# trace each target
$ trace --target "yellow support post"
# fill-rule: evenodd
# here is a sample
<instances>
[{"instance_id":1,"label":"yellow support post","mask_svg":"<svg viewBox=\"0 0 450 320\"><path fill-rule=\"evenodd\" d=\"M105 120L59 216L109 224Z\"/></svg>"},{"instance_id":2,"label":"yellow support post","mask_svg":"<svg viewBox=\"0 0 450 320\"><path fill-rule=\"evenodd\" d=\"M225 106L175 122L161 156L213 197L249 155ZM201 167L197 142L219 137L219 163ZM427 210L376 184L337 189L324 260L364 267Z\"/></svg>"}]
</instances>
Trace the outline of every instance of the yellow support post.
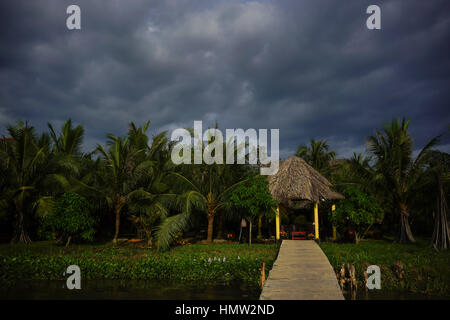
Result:
<instances>
[{"instance_id":1,"label":"yellow support post","mask_svg":"<svg viewBox=\"0 0 450 320\"><path fill-rule=\"evenodd\" d=\"M315 235L315 239L319 239L319 225L318 208L318 203L315 203L314 206L314 217Z\"/></svg>"},{"instance_id":2,"label":"yellow support post","mask_svg":"<svg viewBox=\"0 0 450 320\"><path fill-rule=\"evenodd\" d=\"M333 224L332 230L333 228L333 240L336 240L337 236L336 238L336 228ZM335 210L335 205L333 204L331 208L332 212L333 215Z\"/></svg>"},{"instance_id":3,"label":"yellow support post","mask_svg":"<svg viewBox=\"0 0 450 320\"><path fill-rule=\"evenodd\" d=\"M276 212L276 240L279 240L280 238L280 214L279 205L277 205Z\"/></svg>"}]
</instances>

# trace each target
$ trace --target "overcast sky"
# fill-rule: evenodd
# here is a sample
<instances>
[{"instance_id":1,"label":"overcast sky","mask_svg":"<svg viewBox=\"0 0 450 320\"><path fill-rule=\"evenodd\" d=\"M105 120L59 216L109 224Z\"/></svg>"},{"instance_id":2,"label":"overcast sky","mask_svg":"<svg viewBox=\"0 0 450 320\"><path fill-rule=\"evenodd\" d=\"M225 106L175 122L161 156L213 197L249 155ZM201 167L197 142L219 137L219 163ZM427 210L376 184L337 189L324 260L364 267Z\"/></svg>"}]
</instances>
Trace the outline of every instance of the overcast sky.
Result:
<instances>
[{"instance_id":1,"label":"overcast sky","mask_svg":"<svg viewBox=\"0 0 450 320\"><path fill-rule=\"evenodd\" d=\"M85 126L85 150L93 149L97 143L104 143L108 132L124 136L130 120L142 125L147 119L151 120L151 133L183 127L193 127L193 120L203 120L205 126L213 126L216 120L221 128L280 128L281 155L285 157L295 152L298 146L311 138L326 139L341 158L365 150L365 139L393 117L405 117L411 120L411 131L417 148L422 147L428 139L443 132L450 121L450 0L333 1L303 0L243 1L189 0L91 0L87 1L37 0L0 0L0 135L7 135L5 126L19 119L28 120L41 131L49 121L58 127L68 118ZM75 3L81 7L81 30L68 30L66 26L66 7ZM381 8L381 30L368 30L366 26L366 7L377 3ZM448 136L443 140L441 149L450 152L450 140Z\"/></svg>"}]
</instances>

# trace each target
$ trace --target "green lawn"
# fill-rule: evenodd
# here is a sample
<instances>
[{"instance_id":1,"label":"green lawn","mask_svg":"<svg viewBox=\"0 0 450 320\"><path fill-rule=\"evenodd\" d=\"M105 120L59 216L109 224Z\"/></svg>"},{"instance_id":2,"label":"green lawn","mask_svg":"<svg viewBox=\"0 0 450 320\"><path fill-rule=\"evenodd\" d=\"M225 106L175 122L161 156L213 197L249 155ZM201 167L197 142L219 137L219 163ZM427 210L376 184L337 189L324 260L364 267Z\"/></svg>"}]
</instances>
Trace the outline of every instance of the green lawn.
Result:
<instances>
[{"instance_id":1,"label":"green lawn","mask_svg":"<svg viewBox=\"0 0 450 320\"><path fill-rule=\"evenodd\" d=\"M271 268L278 252L279 244L253 244L251 248L244 244L225 243L184 245L175 247L168 251L162 252L136 246L88 245L71 245L68 249L49 242L37 242L29 245L12 245L6 244L0 245L0 284L6 285L11 284L20 279L63 279L63 273L68 266L74 264L79 266L85 279L152 279L195 280L212 282L240 280L257 285L260 275L259 269L263 261L267 264L266 273Z\"/></svg>"},{"instance_id":2,"label":"green lawn","mask_svg":"<svg viewBox=\"0 0 450 320\"><path fill-rule=\"evenodd\" d=\"M428 240L419 240L413 244L399 244L392 241L380 240L369 240L363 241L358 245L352 244L345 244L326 242L320 243L320 247L323 249L335 271L339 270L343 263L349 263L355 266L360 288L364 286L363 275L363 271L370 265L378 265L381 270L381 285L383 289L390 290L403 290L420 293L433 295L450 296L450 251L437 252L430 247ZM395 269L395 264L400 260L404 267L404 275L401 279Z\"/></svg>"}]
</instances>

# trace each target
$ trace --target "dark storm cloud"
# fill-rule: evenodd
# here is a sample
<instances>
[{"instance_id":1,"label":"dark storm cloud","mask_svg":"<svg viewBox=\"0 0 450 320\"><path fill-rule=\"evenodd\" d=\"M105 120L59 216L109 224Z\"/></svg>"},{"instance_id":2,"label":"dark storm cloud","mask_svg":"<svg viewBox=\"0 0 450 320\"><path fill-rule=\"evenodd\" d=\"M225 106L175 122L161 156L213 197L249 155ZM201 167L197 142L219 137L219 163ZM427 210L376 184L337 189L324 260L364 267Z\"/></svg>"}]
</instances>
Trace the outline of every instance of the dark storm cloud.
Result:
<instances>
[{"instance_id":1,"label":"dark storm cloud","mask_svg":"<svg viewBox=\"0 0 450 320\"><path fill-rule=\"evenodd\" d=\"M48 121L57 125L69 117L86 127L86 149L105 141L105 132L124 134L129 121L140 123L151 119L153 132L193 125L193 120L204 120L206 126L218 121L221 128L280 128L281 155L285 156L312 137L327 139L342 157L364 150L364 139L392 117L406 117L411 119L411 129L419 148L427 139L442 132L450 120L449 104L450 64L449 52L450 28L450 4L446 1L384 1L380 4L382 12L382 31L370 31L365 26L367 5L377 3L370 1L196 1L105 1L7 0L0 3L0 134L4 133L4 125L20 118L29 120L40 129L44 129ZM74 2L82 9L82 31L68 31L65 25L66 7ZM449 150L450 142L447 137L443 149Z\"/></svg>"}]
</instances>

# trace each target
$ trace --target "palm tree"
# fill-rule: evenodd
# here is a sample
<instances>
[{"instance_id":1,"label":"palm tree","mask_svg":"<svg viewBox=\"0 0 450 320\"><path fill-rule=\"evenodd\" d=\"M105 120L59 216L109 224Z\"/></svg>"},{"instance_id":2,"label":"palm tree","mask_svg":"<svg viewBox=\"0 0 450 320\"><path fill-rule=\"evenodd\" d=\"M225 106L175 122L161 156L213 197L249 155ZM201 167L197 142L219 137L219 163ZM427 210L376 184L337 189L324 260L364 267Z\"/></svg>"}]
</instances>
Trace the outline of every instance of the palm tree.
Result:
<instances>
[{"instance_id":1,"label":"palm tree","mask_svg":"<svg viewBox=\"0 0 450 320\"><path fill-rule=\"evenodd\" d=\"M173 207L173 202L177 202L177 195L173 193L167 182L168 176L174 169L174 165L171 161L170 155L171 153L168 145L167 132L163 132L153 137L151 147L147 143L148 139L145 133L148 127L148 121L143 128L138 128L132 123L130 124L129 135L133 150L146 150L146 152L141 152L138 154L140 163L133 172L132 187L135 190L128 194L127 201L131 213L130 218L135 224L145 235L149 244L152 242L154 228L157 223L168 217L169 213L168 208Z\"/></svg>"},{"instance_id":2,"label":"palm tree","mask_svg":"<svg viewBox=\"0 0 450 320\"><path fill-rule=\"evenodd\" d=\"M232 172L234 166L214 164L211 165L202 164L193 166L189 165L185 165L186 173L184 175L178 172L171 172L170 175L173 179L172 187L174 192L173 201L174 207L182 212L169 217L160 224L157 229L158 248L167 248L179 232L186 230L190 223L193 214L198 212L203 213L206 217L208 222L207 233L207 241L211 243L213 239L214 220L217 215L224 212L230 211L231 205L229 201L229 197L234 188L247 180L240 176L236 182L237 177ZM191 178L186 177L190 172Z\"/></svg>"},{"instance_id":3,"label":"palm tree","mask_svg":"<svg viewBox=\"0 0 450 320\"><path fill-rule=\"evenodd\" d=\"M408 131L410 122L404 119L401 121L394 119L391 123L387 124L383 127L383 131L377 130L375 134L367 139L368 149L375 157L375 168L376 172L375 179L378 180L388 193L392 194L393 199L400 216L400 229L396 240L401 243L414 242L414 238L411 231L409 221L409 211L408 204L411 198L415 195L412 191L414 185L419 181L424 164L424 160L425 156L432 146L438 142L438 137L431 139L419 153L414 160L412 156L413 148L413 140Z\"/></svg>"},{"instance_id":4,"label":"palm tree","mask_svg":"<svg viewBox=\"0 0 450 320\"><path fill-rule=\"evenodd\" d=\"M177 172L174 170L168 174L172 178L172 207L182 212L181 213L168 217L158 226L156 234L158 248L168 248L173 239L181 232L186 230L190 224L193 214L197 212L204 213L208 221L207 234L207 241L211 243L213 239L214 220L216 216L222 217L221 213L231 211L231 206L228 198L232 190L245 180L244 178L249 171L246 166L238 165L212 164L208 165L203 163L195 165L181 165L177 167L183 172ZM202 150L206 149L202 137L195 137L200 141ZM234 155L236 156L238 151L242 146L234 146ZM219 237L222 230L222 218L219 222ZM216 138L210 136L207 141L210 143ZM224 150L226 145L224 142L222 147ZM231 144L235 141L228 141L227 143ZM193 135L193 129L189 129ZM216 122L216 129L219 127Z\"/></svg>"},{"instance_id":5,"label":"palm tree","mask_svg":"<svg viewBox=\"0 0 450 320\"><path fill-rule=\"evenodd\" d=\"M314 168L322 173L326 173L329 168L330 161L334 159L336 155L335 151L331 150L328 144L325 140L320 140L310 139L310 147L304 144L299 147L296 154L297 156L302 158L309 164Z\"/></svg>"},{"instance_id":6,"label":"palm tree","mask_svg":"<svg viewBox=\"0 0 450 320\"><path fill-rule=\"evenodd\" d=\"M7 142L3 142L2 151L3 155L7 160L2 162L5 167L1 170L8 173L3 175L3 180L7 175L7 186L3 185L4 190L2 194L3 197L0 206L1 210L13 210L15 214L16 218L14 235L11 241L13 243L30 243L31 241L27 231L27 226L28 222L35 214L39 214L51 208L52 198L44 195L41 188L47 176L48 168L48 159L50 151L50 140L47 134L42 134L39 138L35 133L35 129L27 123L19 121L17 126L8 126L7 129L11 137Z\"/></svg>"},{"instance_id":7,"label":"palm tree","mask_svg":"<svg viewBox=\"0 0 450 320\"><path fill-rule=\"evenodd\" d=\"M50 136L54 142L53 149L58 152L65 155L76 156L81 156L81 148L83 140L84 128L80 125L73 127L71 119L68 119L62 126L59 136L55 131L52 125L49 122L48 125L50 132Z\"/></svg>"},{"instance_id":8,"label":"palm tree","mask_svg":"<svg viewBox=\"0 0 450 320\"><path fill-rule=\"evenodd\" d=\"M136 154L131 152L128 137L126 138L117 137L111 134L108 134L109 141L107 142L108 146L108 150L105 150L102 145L98 145L97 150L103 157L106 162L110 181L103 191L115 215L115 232L114 234L113 243L116 243L119 234L120 226L120 217L121 211L126 202L126 195L130 192L129 181L133 170L136 166L133 158Z\"/></svg>"},{"instance_id":9,"label":"palm tree","mask_svg":"<svg viewBox=\"0 0 450 320\"><path fill-rule=\"evenodd\" d=\"M50 159L52 171L50 175L53 181L59 182L56 186L48 187L51 189L61 187L65 191L74 191L79 185L78 181L74 181L80 178L80 173L83 155L81 150L84 133L84 128L80 125L73 127L72 122L69 118L61 127L61 132L57 133L50 122L48 125L50 132L50 137L53 143L51 155Z\"/></svg>"},{"instance_id":10,"label":"palm tree","mask_svg":"<svg viewBox=\"0 0 450 320\"><path fill-rule=\"evenodd\" d=\"M173 172L172 175L176 176L180 182L185 184L188 190L183 193L178 200L178 206L183 211L176 215L170 217L164 220L157 230L158 247L163 248L167 248L178 233L185 230L189 225L189 221L191 220L191 216L196 210L205 214L208 220L207 241L212 243L213 237L214 218L221 210L226 209L228 205L227 198L230 192L237 184L233 185L218 193L216 193L213 187L213 178L210 173L207 185L208 187L207 191L203 188L195 184L179 173Z\"/></svg>"},{"instance_id":11,"label":"palm tree","mask_svg":"<svg viewBox=\"0 0 450 320\"><path fill-rule=\"evenodd\" d=\"M175 198L174 194L170 193L165 181L166 172L170 171L169 152L166 148L167 144L166 131L154 137L150 148L147 143L148 139L146 133L149 123L148 121L144 127L136 127L135 123L130 123L128 137L122 138L109 134L108 149L105 149L99 144L97 150L106 162L106 168L108 173L107 186L100 191L106 199L115 215L115 232L113 240L116 244L120 229L120 218L122 210L126 204L134 213L131 217L134 222L144 228L149 239L151 232L151 225L159 219L163 219L168 215L165 204L168 198Z\"/></svg>"}]
</instances>

